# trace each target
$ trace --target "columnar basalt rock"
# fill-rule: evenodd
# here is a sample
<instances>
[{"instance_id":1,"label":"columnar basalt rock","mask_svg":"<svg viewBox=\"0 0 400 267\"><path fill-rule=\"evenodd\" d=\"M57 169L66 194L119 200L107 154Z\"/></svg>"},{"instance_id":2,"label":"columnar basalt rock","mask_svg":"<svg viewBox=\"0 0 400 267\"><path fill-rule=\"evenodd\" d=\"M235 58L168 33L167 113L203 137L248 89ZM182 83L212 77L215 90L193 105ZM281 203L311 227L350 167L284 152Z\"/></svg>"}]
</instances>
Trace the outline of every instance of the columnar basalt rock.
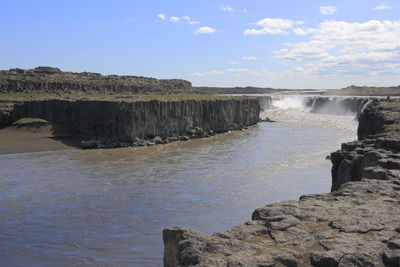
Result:
<instances>
[{"instance_id":1,"label":"columnar basalt rock","mask_svg":"<svg viewBox=\"0 0 400 267\"><path fill-rule=\"evenodd\" d=\"M360 119L360 127L376 135L360 136L362 140L343 144L342 150L332 154L333 168L333 192L320 195L302 195L299 201L286 201L267 205L254 211L252 220L222 233L218 233L208 236L190 229L175 227L165 229L163 233L164 245L164 266L336 266L399 266L400 254L400 147L397 118L400 118L400 102L381 101L368 106ZM382 117L391 124L380 124L374 121Z\"/></svg>"},{"instance_id":2,"label":"columnar basalt rock","mask_svg":"<svg viewBox=\"0 0 400 267\"><path fill-rule=\"evenodd\" d=\"M398 179L400 172L400 137L399 133L400 129L400 100L386 101L380 101L376 100L365 108L359 118L358 135L360 141L356 141L342 144L341 150L335 152L331 154L331 159L333 164L332 171L332 191L336 190L343 184L349 181L359 181L363 178L370 179L389 180Z\"/></svg>"},{"instance_id":3,"label":"columnar basalt rock","mask_svg":"<svg viewBox=\"0 0 400 267\"><path fill-rule=\"evenodd\" d=\"M337 97L317 96L312 97L308 97L305 102L305 106L309 107L311 113L315 113L336 114L338 115L354 113L358 116L360 115L365 105L370 102L373 98L363 97Z\"/></svg>"},{"instance_id":4,"label":"columnar basalt rock","mask_svg":"<svg viewBox=\"0 0 400 267\"><path fill-rule=\"evenodd\" d=\"M228 98L226 99L182 100L120 101L82 100L40 100L26 101L14 105L11 116L13 121L24 117L35 118L41 118L61 126L74 135L81 136L84 141L95 140L102 147L118 147L123 146L159 143L209 136L217 133L241 129L257 123L259 119L260 106L256 98ZM93 142L84 142L89 147L94 147Z\"/></svg>"}]
</instances>

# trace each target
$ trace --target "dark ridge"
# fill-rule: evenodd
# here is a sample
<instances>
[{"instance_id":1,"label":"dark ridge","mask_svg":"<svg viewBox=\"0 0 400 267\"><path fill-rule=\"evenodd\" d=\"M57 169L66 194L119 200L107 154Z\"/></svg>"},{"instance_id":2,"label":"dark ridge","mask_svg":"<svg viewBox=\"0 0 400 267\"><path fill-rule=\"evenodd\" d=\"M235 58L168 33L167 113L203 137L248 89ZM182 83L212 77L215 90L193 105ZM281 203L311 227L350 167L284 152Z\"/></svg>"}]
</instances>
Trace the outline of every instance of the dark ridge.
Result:
<instances>
[{"instance_id":1,"label":"dark ridge","mask_svg":"<svg viewBox=\"0 0 400 267\"><path fill-rule=\"evenodd\" d=\"M53 93L116 93L139 94L160 94L183 93L189 93L192 89L192 84L188 81L177 79L159 79L135 76L102 75L98 73L84 72L80 73L68 72L64 72L57 68L51 67L38 67L36 68L27 70L15 68L13 69L0 71L0 92L5 93L9 93L22 92L26 93L30 92Z\"/></svg>"},{"instance_id":2,"label":"dark ridge","mask_svg":"<svg viewBox=\"0 0 400 267\"><path fill-rule=\"evenodd\" d=\"M264 94L289 91L286 89L276 89L270 88L250 87L193 87L194 92L202 94Z\"/></svg>"}]
</instances>

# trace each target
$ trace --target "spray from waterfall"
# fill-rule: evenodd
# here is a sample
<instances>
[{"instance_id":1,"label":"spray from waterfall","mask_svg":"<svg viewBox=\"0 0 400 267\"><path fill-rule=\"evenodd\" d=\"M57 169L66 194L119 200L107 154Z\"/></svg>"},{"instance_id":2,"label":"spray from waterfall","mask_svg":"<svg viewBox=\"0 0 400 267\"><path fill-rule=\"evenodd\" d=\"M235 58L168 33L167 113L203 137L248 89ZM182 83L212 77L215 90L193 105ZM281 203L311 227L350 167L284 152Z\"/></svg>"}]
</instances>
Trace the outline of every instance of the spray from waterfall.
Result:
<instances>
[{"instance_id":1,"label":"spray from waterfall","mask_svg":"<svg viewBox=\"0 0 400 267\"><path fill-rule=\"evenodd\" d=\"M279 109L285 109L283 110L292 109L297 109L303 111L307 110L306 109L305 102L305 98L304 96L296 95L290 95L286 96L283 96L272 100L272 106Z\"/></svg>"},{"instance_id":2,"label":"spray from waterfall","mask_svg":"<svg viewBox=\"0 0 400 267\"><path fill-rule=\"evenodd\" d=\"M276 95L272 96L263 96L266 98L259 101L262 108L261 118L270 118L273 120L279 120L284 117L294 118L301 113L308 113L341 116L353 116L357 119L364 109L364 107L371 102L371 98L359 97L346 97L336 96L332 97L324 96L296 95L281 95L279 96Z\"/></svg>"}]
</instances>

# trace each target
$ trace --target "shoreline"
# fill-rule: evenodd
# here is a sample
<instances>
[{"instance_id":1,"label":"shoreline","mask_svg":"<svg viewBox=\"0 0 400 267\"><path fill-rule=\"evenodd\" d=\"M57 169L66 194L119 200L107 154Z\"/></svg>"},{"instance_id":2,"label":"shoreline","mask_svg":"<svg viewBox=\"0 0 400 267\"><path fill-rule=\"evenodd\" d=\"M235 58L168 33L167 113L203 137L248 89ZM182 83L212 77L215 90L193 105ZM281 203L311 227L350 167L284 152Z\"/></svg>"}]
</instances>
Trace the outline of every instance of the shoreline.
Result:
<instances>
[{"instance_id":1,"label":"shoreline","mask_svg":"<svg viewBox=\"0 0 400 267\"><path fill-rule=\"evenodd\" d=\"M76 136L81 138L83 148L108 148L162 144L180 140L210 136L217 133L243 129L259 122L260 106L257 98L240 97L240 98L193 99L189 98L182 100L141 100L137 101L121 100L89 100L85 99L73 100L63 100L57 99L24 101L7 107L0 111L0 121L4 124L10 124L22 118L40 118L50 123L55 136Z\"/></svg>"},{"instance_id":2,"label":"shoreline","mask_svg":"<svg viewBox=\"0 0 400 267\"><path fill-rule=\"evenodd\" d=\"M74 137L58 137L52 136L51 132L33 132L32 130L24 129L16 129L12 127L8 127L0 130L0 155L7 154L37 152L50 151L70 149L76 149L80 147L80 142L78 138Z\"/></svg>"}]
</instances>

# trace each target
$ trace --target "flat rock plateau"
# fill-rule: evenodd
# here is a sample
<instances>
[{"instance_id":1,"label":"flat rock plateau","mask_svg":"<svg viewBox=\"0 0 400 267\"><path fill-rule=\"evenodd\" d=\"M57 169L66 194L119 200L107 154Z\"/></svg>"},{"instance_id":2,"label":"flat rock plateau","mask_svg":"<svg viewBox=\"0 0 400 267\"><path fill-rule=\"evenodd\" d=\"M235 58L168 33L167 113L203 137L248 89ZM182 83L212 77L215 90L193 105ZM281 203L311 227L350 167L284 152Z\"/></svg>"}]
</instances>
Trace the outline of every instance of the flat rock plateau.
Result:
<instances>
[{"instance_id":1,"label":"flat rock plateau","mask_svg":"<svg viewBox=\"0 0 400 267\"><path fill-rule=\"evenodd\" d=\"M332 154L332 192L318 195L302 195L298 201L286 201L267 205L254 211L252 215L252 220L222 233L215 233L209 236L190 229L175 227L165 229L163 233L164 245L164 266L323 266L399 266L400 260L400 137L400 101L373 101L366 106L359 119L358 141L343 144L342 149Z\"/></svg>"},{"instance_id":2,"label":"flat rock plateau","mask_svg":"<svg viewBox=\"0 0 400 267\"><path fill-rule=\"evenodd\" d=\"M84 72L80 73L68 72L64 72L57 68L53 67L38 67L36 68L27 70L18 68L0 71L0 92L6 93L15 92L21 92L30 93L34 92L51 93L75 93L79 94L86 93L119 93L142 94L160 94L183 93L187 93L192 90L192 86L190 82L178 79L159 79L135 76L127 76L109 75L105 76L98 73Z\"/></svg>"}]
</instances>

